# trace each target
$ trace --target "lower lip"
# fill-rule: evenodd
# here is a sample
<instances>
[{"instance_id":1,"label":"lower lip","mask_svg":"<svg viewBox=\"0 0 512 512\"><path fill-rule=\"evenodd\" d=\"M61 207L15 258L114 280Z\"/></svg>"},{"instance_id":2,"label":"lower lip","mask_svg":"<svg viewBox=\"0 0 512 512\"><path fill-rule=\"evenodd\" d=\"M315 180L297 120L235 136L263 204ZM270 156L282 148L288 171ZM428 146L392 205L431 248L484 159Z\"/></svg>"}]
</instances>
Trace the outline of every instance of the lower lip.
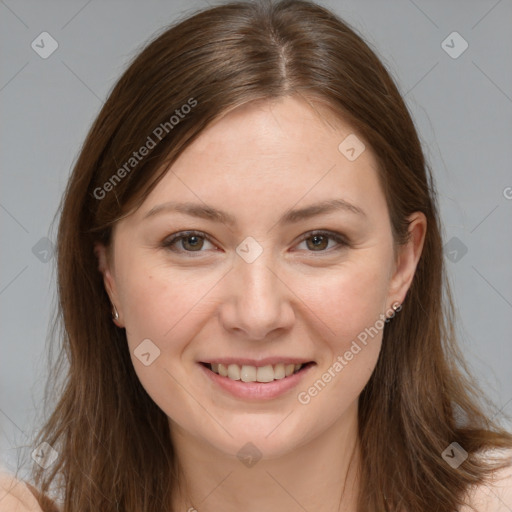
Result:
<instances>
[{"instance_id":1,"label":"lower lip","mask_svg":"<svg viewBox=\"0 0 512 512\"><path fill-rule=\"evenodd\" d=\"M263 400L267 400L275 398L294 388L311 369L315 364L309 363L298 372L282 379L275 380L267 383L253 382L245 382L238 380L234 380L217 374L202 364L198 363L203 372L216 384L224 390L236 397L244 399Z\"/></svg>"}]
</instances>

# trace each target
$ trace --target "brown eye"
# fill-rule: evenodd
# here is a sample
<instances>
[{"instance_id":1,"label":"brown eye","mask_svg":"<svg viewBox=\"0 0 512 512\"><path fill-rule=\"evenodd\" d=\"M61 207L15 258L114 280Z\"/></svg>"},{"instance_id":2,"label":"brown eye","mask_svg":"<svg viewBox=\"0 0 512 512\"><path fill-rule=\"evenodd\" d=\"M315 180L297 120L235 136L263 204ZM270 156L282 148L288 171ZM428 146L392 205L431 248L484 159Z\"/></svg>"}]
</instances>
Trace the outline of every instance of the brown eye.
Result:
<instances>
[{"instance_id":1,"label":"brown eye","mask_svg":"<svg viewBox=\"0 0 512 512\"><path fill-rule=\"evenodd\" d=\"M341 249L345 247L349 246L347 239L342 235L335 232L323 231L310 233L303 237L301 243L305 243L308 252L322 252L329 253L333 250ZM329 245L332 240L333 245Z\"/></svg>"},{"instance_id":2,"label":"brown eye","mask_svg":"<svg viewBox=\"0 0 512 512\"><path fill-rule=\"evenodd\" d=\"M174 252L180 253L203 252L208 249L208 246L205 247L205 243L213 246L213 245L204 234L197 232L180 232L173 235L162 243L162 247Z\"/></svg>"},{"instance_id":3,"label":"brown eye","mask_svg":"<svg viewBox=\"0 0 512 512\"><path fill-rule=\"evenodd\" d=\"M181 237L182 246L185 250L189 250L196 251L201 249L204 243L204 240L200 237L196 235L190 235L192 236Z\"/></svg>"},{"instance_id":4,"label":"brown eye","mask_svg":"<svg viewBox=\"0 0 512 512\"><path fill-rule=\"evenodd\" d=\"M327 237L323 235L313 235L306 240L308 248L312 249L313 250L321 250L325 249L328 245L329 241L328 237Z\"/></svg>"}]
</instances>

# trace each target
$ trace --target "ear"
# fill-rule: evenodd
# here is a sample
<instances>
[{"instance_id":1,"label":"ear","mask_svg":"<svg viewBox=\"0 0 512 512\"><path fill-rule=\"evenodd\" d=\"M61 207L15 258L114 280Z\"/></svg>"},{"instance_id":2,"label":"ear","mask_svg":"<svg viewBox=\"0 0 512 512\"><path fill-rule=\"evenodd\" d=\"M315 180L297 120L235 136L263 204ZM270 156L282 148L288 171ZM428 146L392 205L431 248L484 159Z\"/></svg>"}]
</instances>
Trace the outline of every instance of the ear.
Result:
<instances>
[{"instance_id":1,"label":"ear","mask_svg":"<svg viewBox=\"0 0 512 512\"><path fill-rule=\"evenodd\" d=\"M110 263L109 250L105 245L99 242L95 242L94 247L94 254L96 255L98 262L98 270L102 273L105 289L109 297L111 302L117 309L119 316L117 320L113 319L113 322L119 327L124 327L122 320L122 314L120 304L118 299L116 286L114 277L113 277Z\"/></svg>"},{"instance_id":2,"label":"ear","mask_svg":"<svg viewBox=\"0 0 512 512\"><path fill-rule=\"evenodd\" d=\"M427 226L427 221L425 215L421 212L416 212L408 217L410 223L408 229L409 235L409 239L407 243L398 247L394 271L390 283L389 294L390 305L397 301L403 303L408 290L412 282L418 262L420 258L424 244Z\"/></svg>"}]
</instances>

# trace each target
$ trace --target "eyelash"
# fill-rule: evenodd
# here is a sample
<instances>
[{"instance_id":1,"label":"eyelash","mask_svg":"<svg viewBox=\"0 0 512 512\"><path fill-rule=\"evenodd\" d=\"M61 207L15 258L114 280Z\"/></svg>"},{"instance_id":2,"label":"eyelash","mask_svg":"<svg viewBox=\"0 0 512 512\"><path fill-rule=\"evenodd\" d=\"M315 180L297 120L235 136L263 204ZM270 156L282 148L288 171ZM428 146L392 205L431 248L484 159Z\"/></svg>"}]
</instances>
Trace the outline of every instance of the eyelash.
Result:
<instances>
[{"instance_id":1,"label":"eyelash","mask_svg":"<svg viewBox=\"0 0 512 512\"><path fill-rule=\"evenodd\" d=\"M215 245L213 241L204 233L199 231L195 231L184 231L175 233L162 242L162 247L167 249L176 253L186 253L190 254L206 252L202 250L196 251L177 250L173 247L177 241L193 236L197 236L205 239L209 242ZM313 253L317 252L320 253L329 253L333 251L338 250L344 247L348 247L349 243L345 237L335 232L320 230L316 230L307 233L300 239L298 243L302 243L304 241L314 237L315 236L323 236L329 239L333 240L339 244L338 247L319 251L307 251Z\"/></svg>"}]
</instances>

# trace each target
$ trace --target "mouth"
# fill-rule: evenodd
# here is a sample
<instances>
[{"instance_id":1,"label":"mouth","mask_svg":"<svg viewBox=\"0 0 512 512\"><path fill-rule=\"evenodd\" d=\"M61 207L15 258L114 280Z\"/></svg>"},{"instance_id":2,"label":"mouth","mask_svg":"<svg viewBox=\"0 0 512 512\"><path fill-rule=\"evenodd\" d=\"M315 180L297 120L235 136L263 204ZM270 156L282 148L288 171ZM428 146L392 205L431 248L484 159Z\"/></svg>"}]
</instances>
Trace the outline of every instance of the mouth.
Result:
<instances>
[{"instance_id":1,"label":"mouth","mask_svg":"<svg viewBox=\"0 0 512 512\"><path fill-rule=\"evenodd\" d=\"M216 363L200 362L200 364L213 373L221 377L224 377L233 381L239 381L249 383L253 382L260 383L271 383L275 381L284 380L304 371L315 364L313 361L302 363L285 363L269 364L262 366L257 366L232 363L228 364Z\"/></svg>"},{"instance_id":2,"label":"mouth","mask_svg":"<svg viewBox=\"0 0 512 512\"><path fill-rule=\"evenodd\" d=\"M233 397L246 401L267 401L281 397L292 396L290 394L316 365L315 361L285 360L268 360L260 361L260 366L255 366L247 363L255 362L250 360L239 360L235 364L231 358L209 362L199 362L198 366L202 371L204 375L214 388Z\"/></svg>"}]
</instances>

